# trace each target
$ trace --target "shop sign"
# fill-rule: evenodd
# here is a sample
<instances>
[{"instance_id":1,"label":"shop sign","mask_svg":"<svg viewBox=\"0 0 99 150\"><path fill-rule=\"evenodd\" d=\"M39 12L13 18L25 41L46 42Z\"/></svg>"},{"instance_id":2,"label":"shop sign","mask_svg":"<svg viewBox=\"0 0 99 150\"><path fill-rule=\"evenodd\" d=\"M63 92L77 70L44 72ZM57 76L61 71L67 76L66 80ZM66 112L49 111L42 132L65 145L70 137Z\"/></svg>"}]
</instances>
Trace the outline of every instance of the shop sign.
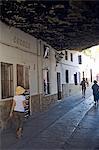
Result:
<instances>
[{"instance_id":1,"label":"shop sign","mask_svg":"<svg viewBox=\"0 0 99 150\"><path fill-rule=\"evenodd\" d=\"M16 36L14 36L13 41L13 42L19 46L24 47L30 49L30 43L27 41L20 38Z\"/></svg>"}]
</instances>

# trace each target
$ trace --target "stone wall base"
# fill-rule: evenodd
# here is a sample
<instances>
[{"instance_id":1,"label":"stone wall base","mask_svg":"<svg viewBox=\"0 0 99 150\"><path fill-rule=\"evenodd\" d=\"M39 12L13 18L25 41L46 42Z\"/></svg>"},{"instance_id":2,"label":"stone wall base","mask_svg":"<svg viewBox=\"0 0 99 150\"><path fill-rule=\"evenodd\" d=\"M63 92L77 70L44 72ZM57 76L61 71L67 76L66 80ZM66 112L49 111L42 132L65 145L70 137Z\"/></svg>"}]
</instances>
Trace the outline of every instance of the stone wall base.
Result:
<instances>
[{"instance_id":1,"label":"stone wall base","mask_svg":"<svg viewBox=\"0 0 99 150\"><path fill-rule=\"evenodd\" d=\"M56 100L57 102L57 94L50 95L46 95L40 94L39 95L35 95L31 96L31 113L34 112L38 112L48 110L49 107L53 105L51 104L54 104Z\"/></svg>"},{"instance_id":2,"label":"stone wall base","mask_svg":"<svg viewBox=\"0 0 99 150\"><path fill-rule=\"evenodd\" d=\"M68 84L62 84L62 96L63 98L69 96L76 94L78 94L76 93L81 91L81 86L80 85Z\"/></svg>"},{"instance_id":3,"label":"stone wall base","mask_svg":"<svg viewBox=\"0 0 99 150\"><path fill-rule=\"evenodd\" d=\"M2 129L7 128L10 124L9 120L9 116L12 104L12 99L5 101L0 101L0 128Z\"/></svg>"}]
</instances>

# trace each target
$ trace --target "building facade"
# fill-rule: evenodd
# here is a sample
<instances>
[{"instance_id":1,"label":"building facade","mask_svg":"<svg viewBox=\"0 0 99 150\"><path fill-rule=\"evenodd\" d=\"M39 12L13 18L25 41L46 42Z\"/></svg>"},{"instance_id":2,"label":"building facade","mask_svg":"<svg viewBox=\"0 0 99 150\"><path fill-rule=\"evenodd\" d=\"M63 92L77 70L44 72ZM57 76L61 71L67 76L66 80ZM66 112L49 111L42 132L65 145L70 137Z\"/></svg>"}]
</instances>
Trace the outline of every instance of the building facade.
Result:
<instances>
[{"instance_id":1,"label":"building facade","mask_svg":"<svg viewBox=\"0 0 99 150\"><path fill-rule=\"evenodd\" d=\"M63 97L72 95L76 92L80 90L80 88L79 84L82 78L83 77L87 77L90 82L90 73L88 72L91 72L91 79L92 77L92 66L88 66L89 64L90 58L83 66L83 57L82 53L75 51L71 51L65 50L61 52L58 52L49 45L43 41L35 38L33 36L29 35L18 29L11 27L8 26L1 22L0 23L0 78L0 109L1 113L0 120L0 126L3 127L9 115L10 109L11 109L12 101L15 91L16 86L20 85L24 87L29 93L30 97L29 102L29 111L32 116L33 112L44 111L46 110L55 103L58 99L62 99Z\"/></svg>"}]
</instances>

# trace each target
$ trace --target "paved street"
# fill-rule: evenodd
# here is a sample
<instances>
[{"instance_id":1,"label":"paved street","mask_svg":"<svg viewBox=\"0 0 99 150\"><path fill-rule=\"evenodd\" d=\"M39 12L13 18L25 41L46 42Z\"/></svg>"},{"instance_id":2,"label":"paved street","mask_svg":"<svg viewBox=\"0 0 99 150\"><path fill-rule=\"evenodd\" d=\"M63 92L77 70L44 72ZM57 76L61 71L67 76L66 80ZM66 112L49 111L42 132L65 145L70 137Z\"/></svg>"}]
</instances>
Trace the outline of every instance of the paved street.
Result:
<instances>
[{"instance_id":1,"label":"paved street","mask_svg":"<svg viewBox=\"0 0 99 150\"><path fill-rule=\"evenodd\" d=\"M98 107L96 106L92 107L91 109L86 115L75 130L69 139L65 142L64 147L65 150L99 150L99 105Z\"/></svg>"},{"instance_id":2,"label":"paved street","mask_svg":"<svg viewBox=\"0 0 99 150\"><path fill-rule=\"evenodd\" d=\"M20 139L16 139L15 134L14 128L13 125L11 129L8 129L1 132L1 150L99 150L99 107L94 105L91 89L88 89L86 95L86 99L82 98L81 93L76 94L78 95L67 97L69 98L64 98L64 100L59 101L52 107L46 112L40 113L34 113L26 122L25 120L24 129L24 133L22 138Z\"/></svg>"}]
</instances>

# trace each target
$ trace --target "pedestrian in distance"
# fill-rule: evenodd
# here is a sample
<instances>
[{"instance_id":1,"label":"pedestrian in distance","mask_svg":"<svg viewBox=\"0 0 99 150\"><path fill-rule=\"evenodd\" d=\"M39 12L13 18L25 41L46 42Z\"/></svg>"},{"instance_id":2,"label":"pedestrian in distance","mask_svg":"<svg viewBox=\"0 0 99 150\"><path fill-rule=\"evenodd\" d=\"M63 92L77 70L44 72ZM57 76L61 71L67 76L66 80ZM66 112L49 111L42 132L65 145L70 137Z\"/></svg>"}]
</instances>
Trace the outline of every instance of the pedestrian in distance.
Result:
<instances>
[{"instance_id":1,"label":"pedestrian in distance","mask_svg":"<svg viewBox=\"0 0 99 150\"><path fill-rule=\"evenodd\" d=\"M10 113L10 117L14 116L16 121L17 128L16 129L16 134L17 138L20 138L22 134L23 129L24 117L25 110L26 104L26 100L24 95L25 89L23 87L19 86L17 86L16 89L16 94L13 98L12 108L11 109Z\"/></svg>"},{"instance_id":2,"label":"pedestrian in distance","mask_svg":"<svg viewBox=\"0 0 99 150\"><path fill-rule=\"evenodd\" d=\"M98 85L96 80L94 80L94 84L92 86L93 94L95 105L98 104L99 96L99 85Z\"/></svg>"},{"instance_id":3,"label":"pedestrian in distance","mask_svg":"<svg viewBox=\"0 0 99 150\"><path fill-rule=\"evenodd\" d=\"M82 98L85 98L86 87L86 83L85 78L83 78L80 84L82 87Z\"/></svg>"}]
</instances>

